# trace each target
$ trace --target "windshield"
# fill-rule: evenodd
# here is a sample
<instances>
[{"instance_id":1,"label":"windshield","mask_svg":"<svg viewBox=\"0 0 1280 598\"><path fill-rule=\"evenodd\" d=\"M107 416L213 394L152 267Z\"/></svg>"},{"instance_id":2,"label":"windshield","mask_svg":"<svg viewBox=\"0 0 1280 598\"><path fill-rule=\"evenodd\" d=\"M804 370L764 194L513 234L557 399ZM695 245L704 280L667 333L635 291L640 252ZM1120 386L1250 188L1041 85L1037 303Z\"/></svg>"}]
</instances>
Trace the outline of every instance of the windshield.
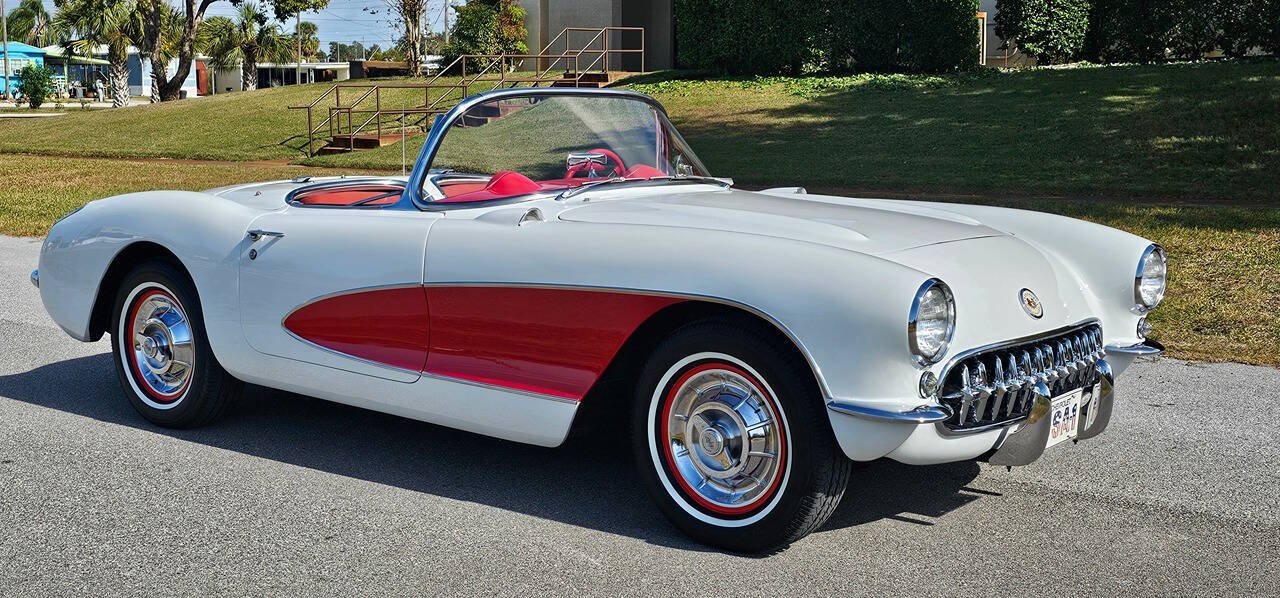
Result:
<instances>
[{"instance_id":1,"label":"windshield","mask_svg":"<svg viewBox=\"0 0 1280 598\"><path fill-rule=\"evenodd\" d=\"M563 190L610 178L643 179L710 176L705 168L660 110L642 99L619 96L561 95L529 95L501 97L474 105L453 121L444 135L429 167L435 171L448 170L450 175L436 181L441 193L433 194L436 201L482 201L541 191Z\"/></svg>"}]
</instances>

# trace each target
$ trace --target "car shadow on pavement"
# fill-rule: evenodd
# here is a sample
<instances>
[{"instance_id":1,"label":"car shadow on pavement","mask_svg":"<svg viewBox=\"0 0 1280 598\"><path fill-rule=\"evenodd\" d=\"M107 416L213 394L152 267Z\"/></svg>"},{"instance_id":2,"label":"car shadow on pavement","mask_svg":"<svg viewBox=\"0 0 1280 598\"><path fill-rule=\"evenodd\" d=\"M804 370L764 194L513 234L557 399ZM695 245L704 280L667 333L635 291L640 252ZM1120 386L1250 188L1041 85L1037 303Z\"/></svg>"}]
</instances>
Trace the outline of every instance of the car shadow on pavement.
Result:
<instances>
[{"instance_id":1,"label":"car shadow on pavement","mask_svg":"<svg viewBox=\"0 0 1280 598\"><path fill-rule=\"evenodd\" d=\"M246 387L245 396L217 423L197 430L170 430L150 424L133 410L119 388L109 353L56 362L24 373L0 376L0 396L93 419L293 465L463 501L469 501L606 532L631 536L659 545L691 550L708 550L666 523L646 495L635 474L624 440L599 432L576 436L555 450L525 445L252 385ZM984 494L964 488L980 471L974 462L915 468L884 460L856 468L843 502L822 530L836 530L886 519L931 525L930 519L943 516Z\"/></svg>"}]
</instances>

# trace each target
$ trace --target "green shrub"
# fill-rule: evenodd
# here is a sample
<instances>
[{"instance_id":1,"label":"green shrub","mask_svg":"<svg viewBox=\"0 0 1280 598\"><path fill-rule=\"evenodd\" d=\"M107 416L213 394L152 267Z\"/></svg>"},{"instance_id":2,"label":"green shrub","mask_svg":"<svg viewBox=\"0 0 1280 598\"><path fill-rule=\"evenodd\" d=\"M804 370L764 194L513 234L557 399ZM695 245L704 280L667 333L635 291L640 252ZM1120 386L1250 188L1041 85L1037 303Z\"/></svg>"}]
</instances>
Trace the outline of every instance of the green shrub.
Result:
<instances>
[{"instance_id":1,"label":"green shrub","mask_svg":"<svg viewBox=\"0 0 1280 598\"><path fill-rule=\"evenodd\" d=\"M1042 64L1055 64L1070 61L1082 51L1089 20L1090 0L998 0L995 18L995 34Z\"/></svg>"},{"instance_id":2,"label":"green shrub","mask_svg":"<svg viewBox=\"0 0 1280 598\"><path fill-rule=\"evenodd\" d=\"M443 65L449 65L459 56L466 54L529 54L526 43L525 10L514 0L474 0L455 8L456 20L452 27L450 42L443 47ZM473 65L468 61L468 69ZM477 64L481 69L485 65Z\"/></svg>"},{"instance_id":3,"label":"green shrub","mask_svg":"<svg viewBox=\"0 0 1280 598\"><path fill-rule=\"evenodd\" d=\"M905 0L893 3L875 2L871 0L833 0L826 5L829 37L825 41L827 65L834 70L852 69L863 72L950 72L972 67L977 63L979 34L976 14L978 5L976 0Z\"/></svg>"},{"instance_id":4,"label":"green shrub","mask_svg":"<svg viewBox=\"0 0 1280 598\"><path fill-rule=\"evenodd\" d=\"M30 108L37 109L43 104L45 100L53 91L52 71L47 68L33 64L29 64L17 72L20 82L18 86L18 90L26 100Z\"/></svg>"},{"instance_id":5,"label":"green shrub","mask_svg":"<svg viewBox=\"0 0 1280 598\"><path fill-rule=\"evenodd\" d=\"M821 0L675 0L677 62L681 68L701 69L738 74L797 74L817 56L812 44L814 32L821 29Z\"/></svg>"}]
</instances>

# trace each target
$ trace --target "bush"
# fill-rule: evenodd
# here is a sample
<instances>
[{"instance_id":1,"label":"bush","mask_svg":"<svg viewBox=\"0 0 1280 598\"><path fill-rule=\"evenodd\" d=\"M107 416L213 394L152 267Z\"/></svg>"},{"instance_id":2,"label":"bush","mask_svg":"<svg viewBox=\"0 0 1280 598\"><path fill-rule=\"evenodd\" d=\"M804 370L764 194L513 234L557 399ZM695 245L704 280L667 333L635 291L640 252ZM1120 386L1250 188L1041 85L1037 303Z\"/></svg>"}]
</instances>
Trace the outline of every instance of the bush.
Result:
<instances>
[{"instance_id":1,"label":"bush","mask_svg":"<svg viewBox=\"0 0 1280 598\"><path fill-rule=\"evenodd\" d=\"M1070 61L1082 51L1089 22L1090 0L998 0L995 18L995 33L1003 40L1016 45L1019 50L1034 58L1041 64L1055 64Z\"/></svg>"},{"instance_id":2,"label":"bush","mask_svg":"<svg viewBox=\"0 0 1280 598\"><path fill-rule=\"evenodd\" d=\"M451 30L451 40L443 49L443 64L448 65L460 56L467 54L529 54L525 40L527 31L524 25L525 11L515 0L473 0L455 8L456 20Z\"/></svg>"},{"instance_id":3,"label":"bush","mask_svg":"<svg viewBox=\"0 0 1280 598\"><path fill-rule=\"evenodd\" d=\"M29 64L17 72L20 82L18 86L18 90L26 100L30 108L35 109L39 108L53 91L52 71L42 66L37 66L33 64Z\"/></svg>"},{"instance_id":4,"label":"bush","mask_svg":"<svg viewBox=\"0 0 1280 598\"><path fill-rule=\"evenodd\" d=\"M677 62L681 68L700 69L739 74L798 74L806 64L816 57L812 42L813 32L820 29L821 0L675 0Z\"/></svg>"},{"instance_id":5,"label":"bush","mask_svg":"<svg viewBox=\"0 0 1280 598\"><path fill-rule=\"evenodd\" d=\"M1216 48L1231 56L1239 58L1255 48L1274 54L1280 53L1280 0L1095 0L1084 56L1091 59L1113 62L1120 61L1150 62L1171 57L1189 59L1199 58Z\"/></svg>"},{"instance_id":6,"label":"bush","mask_svg":"<svg viewBox=\"0 0 1280 598\"><path fill-rule=\"evenodd\" d=\"M828 29L830 37L826 45L828 64L834 70L852 69L865 72L952 72L977 65L979 34L976 16L978 5L977 0L905 0L893 3L875 2L868 0L836 0L828 4Z\"/></svg>"}]
</instances>

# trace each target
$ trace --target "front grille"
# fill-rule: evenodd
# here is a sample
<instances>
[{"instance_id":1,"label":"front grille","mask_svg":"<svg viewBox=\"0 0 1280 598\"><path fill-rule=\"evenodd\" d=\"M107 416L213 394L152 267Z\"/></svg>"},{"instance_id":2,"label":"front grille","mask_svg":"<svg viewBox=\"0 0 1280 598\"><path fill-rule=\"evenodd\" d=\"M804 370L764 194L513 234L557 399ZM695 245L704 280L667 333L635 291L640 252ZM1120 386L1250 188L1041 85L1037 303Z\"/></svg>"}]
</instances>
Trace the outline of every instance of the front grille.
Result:
<instances>
[{"instance_id":1,"label":"front grille","mask_svg":"<svg viewBox=\"0 0 1280 598\"><path fill-rule=\"evenodd\" d=\"M1098 376L1095 366L1104 354L1102 331L1098 324L1089 324L1068 331L1030 340L1016 342L967 355L950 365L943 379L942 402L952 409L952 416L943 423L952 431L974 431L1021 420L1027 416L1033 404L1034 387L1037 382L1043 382L1055 396L1094 384Z\"/></svg>"}]
</instances>

